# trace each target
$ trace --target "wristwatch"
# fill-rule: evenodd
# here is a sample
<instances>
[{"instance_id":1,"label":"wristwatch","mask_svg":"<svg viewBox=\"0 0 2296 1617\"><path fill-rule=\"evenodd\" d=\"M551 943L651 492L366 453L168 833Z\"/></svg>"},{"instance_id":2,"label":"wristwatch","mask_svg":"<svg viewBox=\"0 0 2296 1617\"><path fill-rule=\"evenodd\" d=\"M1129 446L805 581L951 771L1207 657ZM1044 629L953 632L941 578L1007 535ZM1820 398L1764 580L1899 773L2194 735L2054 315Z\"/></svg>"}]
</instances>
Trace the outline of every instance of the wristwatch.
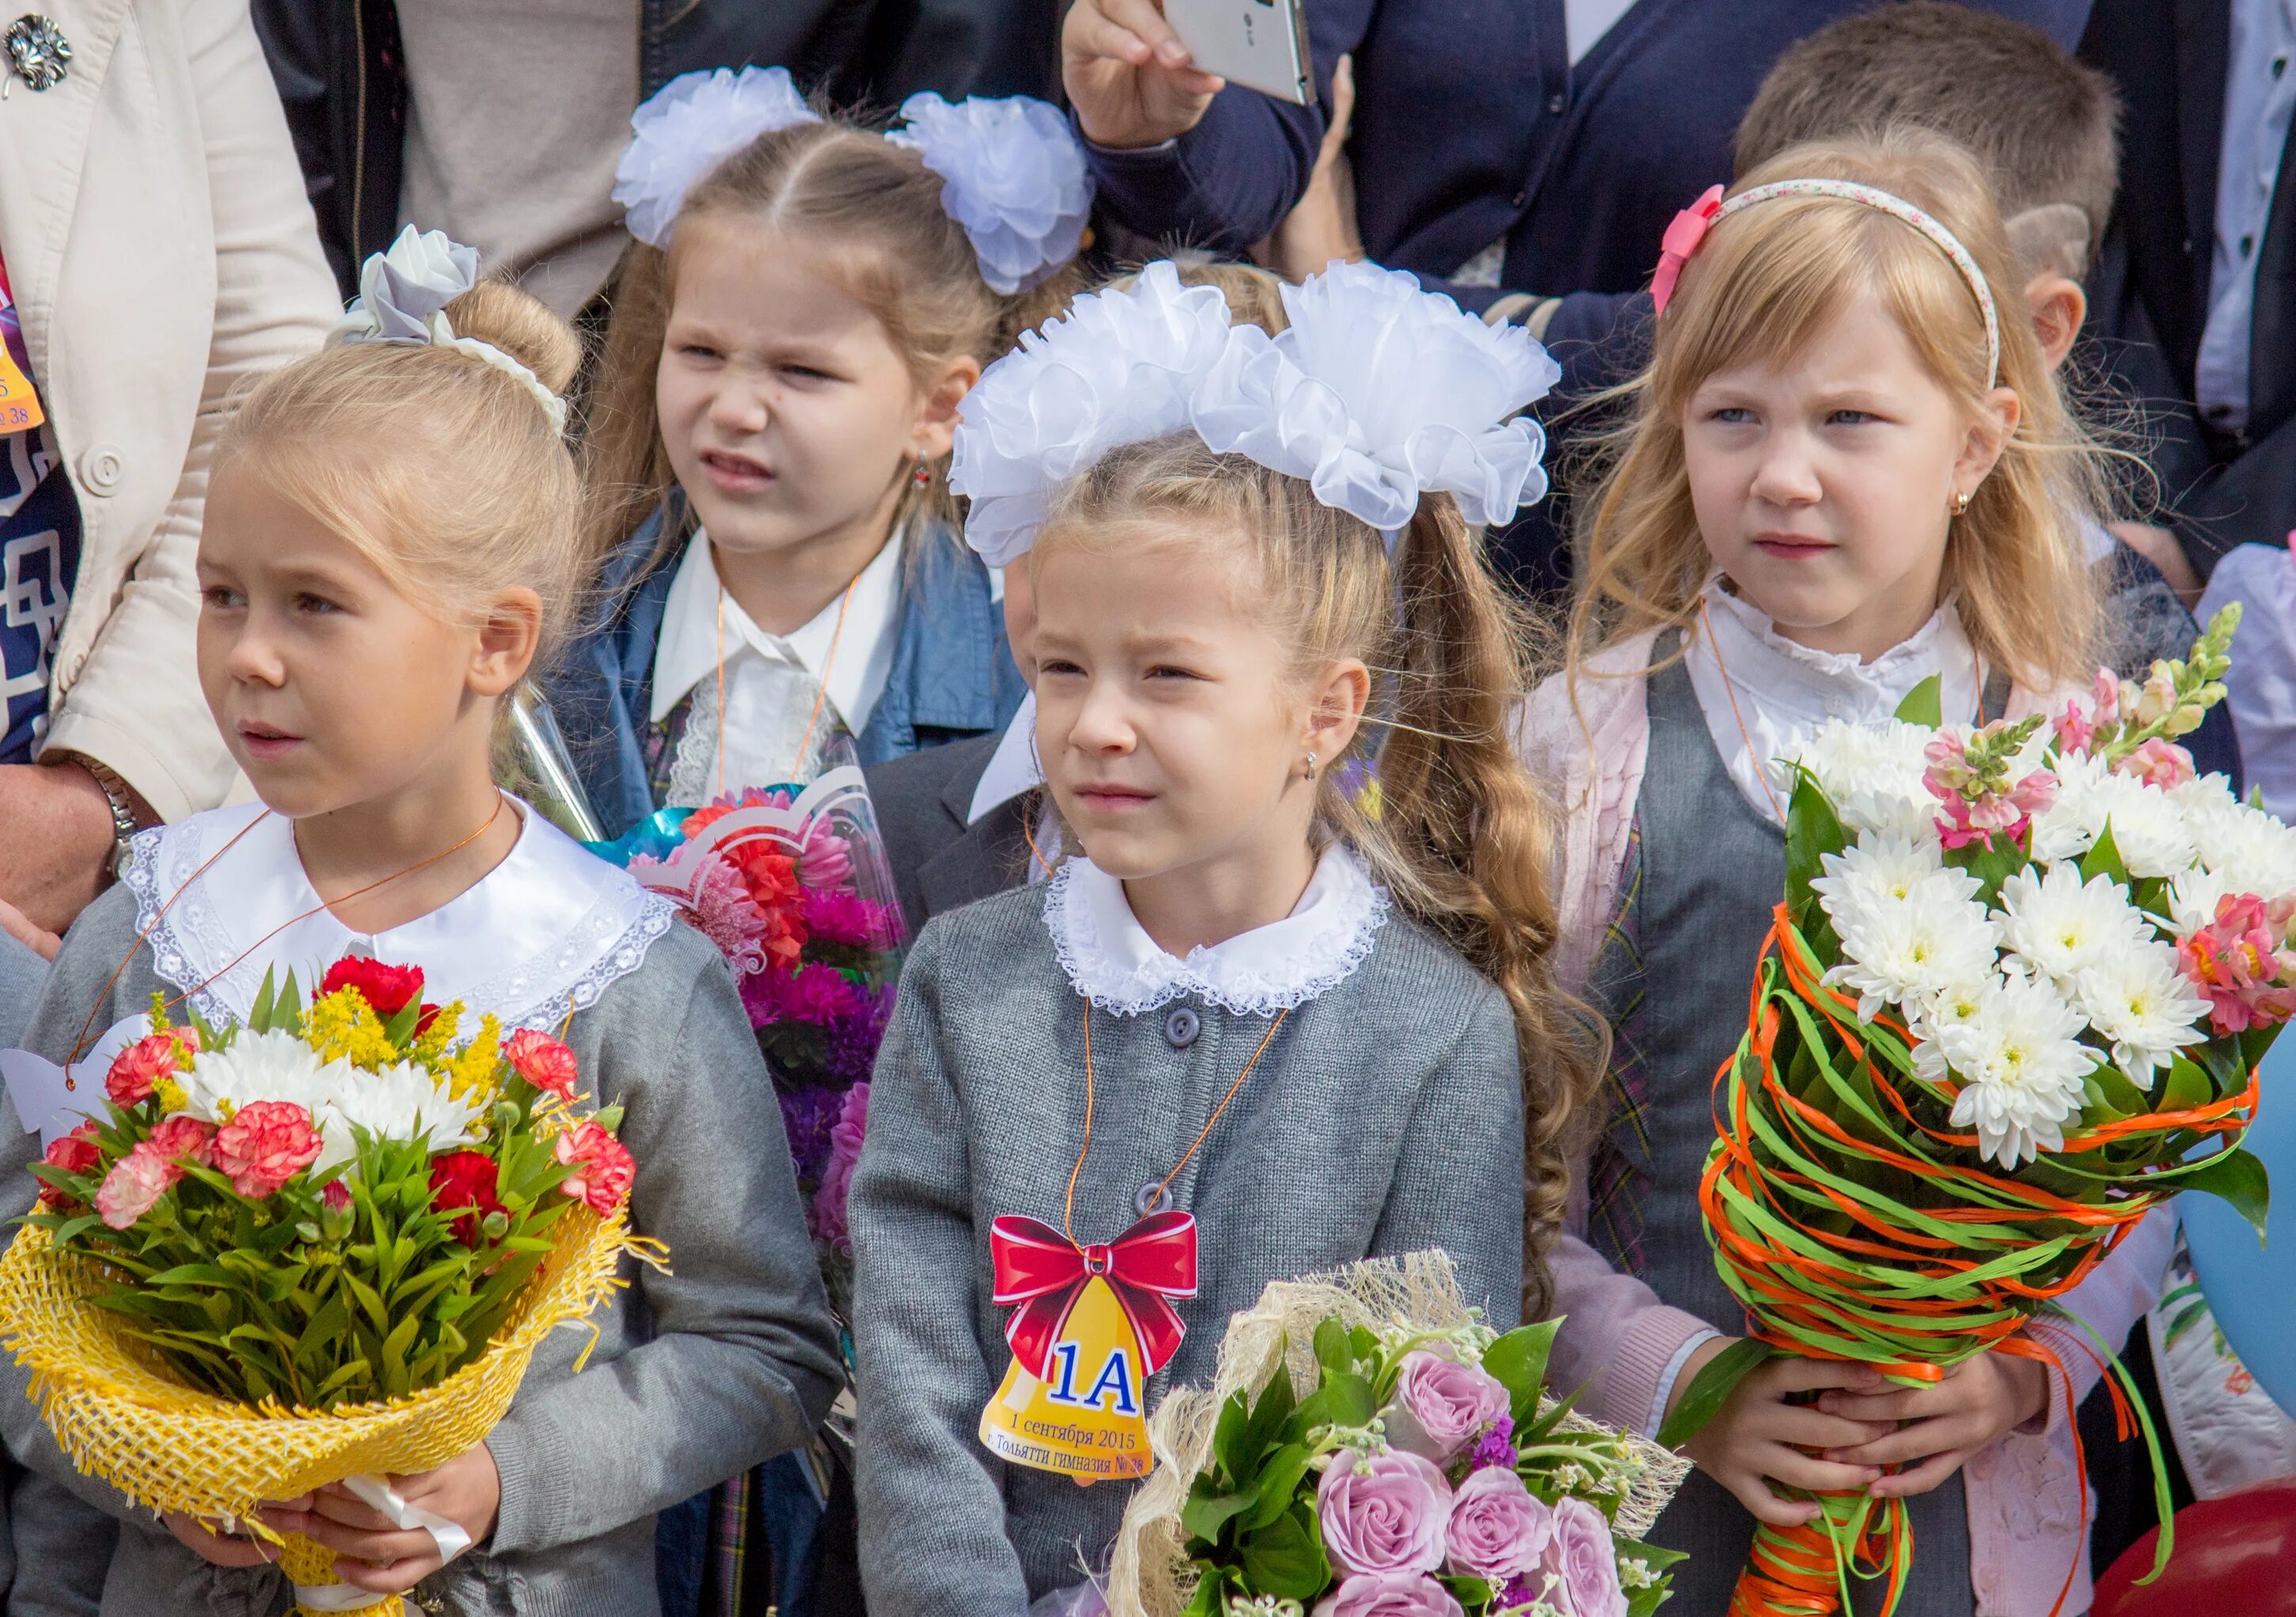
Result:
<instances>
[{"instance_id":1,"label":"wristwatch","mask_svg":"<svg viewBox=\"0 0 2296 1617\"><path fill-rule=\"evenodd\" d=\"M133 791L118 773L96 759L77 753L64 754L58 761L79 765L92 776L104 794L110 806L115 834L114 850L107 867L115 879L125 876L131 860L133 838L140 829L135 813Z\"/></svg>"}]
</instances>

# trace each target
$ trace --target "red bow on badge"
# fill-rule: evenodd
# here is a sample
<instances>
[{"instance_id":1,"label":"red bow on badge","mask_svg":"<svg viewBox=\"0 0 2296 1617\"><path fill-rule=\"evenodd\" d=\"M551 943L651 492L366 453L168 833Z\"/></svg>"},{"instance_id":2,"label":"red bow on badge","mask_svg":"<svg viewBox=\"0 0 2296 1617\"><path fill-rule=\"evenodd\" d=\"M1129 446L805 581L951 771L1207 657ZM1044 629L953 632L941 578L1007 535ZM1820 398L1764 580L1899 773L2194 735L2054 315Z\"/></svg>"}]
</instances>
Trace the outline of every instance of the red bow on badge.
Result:
<instances>
[{"instance_id":1,"label":"red bow on badge","mask_svg":"<svg viewBox=\"0 0 2296 1617\"><path fill-rule=\"evenodd\" d=\"M1152 1374L1170 1360L1181 1343L1185 1327L1168 1299L1193 1297L1197 1290L1197 1244L1194 1220L1188 1213L1170 1209L1140 1219L1112 1243L1078 1247L1060 1231L1035 1218L1000 1214L992 1222L991 1250L996 1305L1014 1307L1005 1332L1017 1361L1038 1380L1053 1380L1052 1352L1078 1299L1092 1277L1105 1278L1127 1318L1143 1357L1142 1375Z\"/></svg>"}]
</instances>

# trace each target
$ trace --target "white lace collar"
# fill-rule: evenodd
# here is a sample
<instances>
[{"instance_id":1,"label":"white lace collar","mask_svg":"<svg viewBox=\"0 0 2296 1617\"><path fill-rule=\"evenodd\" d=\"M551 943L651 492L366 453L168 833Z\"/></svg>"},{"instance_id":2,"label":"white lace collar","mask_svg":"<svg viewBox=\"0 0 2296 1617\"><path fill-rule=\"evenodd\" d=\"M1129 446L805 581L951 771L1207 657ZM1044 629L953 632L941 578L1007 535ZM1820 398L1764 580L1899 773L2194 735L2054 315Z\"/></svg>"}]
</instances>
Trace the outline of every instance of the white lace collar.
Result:
<instances>
[{"instance_id":1,"label":"white lace collar","mask_svg":"<svg viewBox=\"0 0 2296 1617\"><path fill-rule=\"evenodd\" d=\"M1978 657L1950 600L1939 608L1913 635L1871 661L1812 648L1783 636L1758 607L1725 589L1718 576L1705 589L1702 612L1685 644L1685 664L1710 735L1742 797L1773 822L1779 818L1760 770L1797 749L1801 739L1829 718L1871 725L1890 718L1915 686L1932 674L1939 677L1941 711L1949 721L1964 722L1975 714L1980 691Z\"/></svg>"},{"instance_id":2,"label":"white lace collar","mask_svg":"<svg viewBox=\"0 0 2296 1617\"><path fill-rule=\"evenodd\" d=\"M1158 946L1135 918L1121 883L1081 857L1066 862L1049 884L1044 915L1060 963L1074 987L1095 1005L1119 1015L1138 1014L1190 994L1237 1014L1267 1015L1310 1001L1342 981L1368 956L1390 905L1387 890L1373 882L1360 858L1344 845L1335 844L1324 852L1300 900L1288 917L1176 959Z\"/></svg>"},{"instance_id":3,"label":"white lace collar","mask_svg":"<svg viewBox=\"0 0 2296 1617\"><path fill-rule=\"evenodd\" d=\"M256 804L215 809L138 835L126 881L135 894L157 975L183 992L210 1021L247 1017L266 970L292 971L307 987L335 960L353 952L423 968L427 1001L462 1000L474 1015L493 1011L506 1026L530 1025L554 1031L570 1012L594 1004L608 984L635 970L676 917L673 905L587 851L521 804L522 829L509 855L480 881L438 911L381 934L357 935L322 906L296 852L291 821ZM202 873L200 868L242 830L247 834Z\"/></svg>"}]
</instances>

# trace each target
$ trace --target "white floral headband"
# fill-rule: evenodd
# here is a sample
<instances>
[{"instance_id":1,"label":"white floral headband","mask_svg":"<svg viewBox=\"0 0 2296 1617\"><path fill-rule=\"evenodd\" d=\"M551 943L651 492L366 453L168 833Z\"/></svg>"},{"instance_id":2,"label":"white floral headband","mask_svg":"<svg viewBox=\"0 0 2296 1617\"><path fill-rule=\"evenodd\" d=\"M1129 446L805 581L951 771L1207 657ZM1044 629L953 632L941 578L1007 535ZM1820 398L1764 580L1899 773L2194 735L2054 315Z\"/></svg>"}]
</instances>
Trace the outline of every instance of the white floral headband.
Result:
<instances>
[{"instance_id":1,"label":"white floral headband","mask_svg":"<svg viewBox=\"0 0 2296 1617\"><path fill-rule=\"evenodd\" d=\"M445 312L446 306L477 283L478 255L474 249L453 242L442 232L420 233L410 224L386 251L371 255L361 268L360 293L329 332L327 347L368 340L451 347L508 375L529 391L558 432L564 433L567 417L566 403L521 361L489 342L455 334Z\"/></svg>"},{"instance_id":2,"label":"white floral headband","mask_svg":"<svg viewBox=\"0 0 2296 1617\"><path fill-rule=\"evenodd\" d=\"M1657 314L1663 315L1684 266L1696 254L1715 222L1757 203L1784 197L1812 196L1852 201L1887 213L1924 235L1952 261L1973 294L1984 323L1988 353L1988 389L1999 380L2000 341L1997 306L1988 282L1973 256L1950 230L1932 216L1896 194L1855 182L1816 177L1789 179L1759 185L1725 199L1723 185L1712 185L1691 208L1679 212L1664 233L1660 258L1652 277L1651 290Z\"/></svg>"},{"instance_id":3,"label":"white floral headband","mask_svg":"<svg viewBox=\"0 0 2296 1617\"><path fill-rule=\"evenodd\" d=\"M953 105L933 93L908 97L899 110L906 126L886 132L885 140L917 152L926 167L943 177L942 206L969 237L985 283L1008 296L1037 285L1079 251L1094 191L1081 149L1059 110L1030 97L971 98ZM631 234L654 247L666 248L684 198L694 184L728 157L769 131L818 120L784 68L691 72L673 79L637 109L631 120L633 136L618 164L612 198L623 206Z\"/></svg>"},{"instance_id":4,"label":"white floral headband","mask_svg":"<svg viewBox=\"0 0 2296 1617\"><path fill-rule=\"evenodd\" d=\"M1275 339L1257 325L1233 325L1225 298L1214 287L1184 287L1170 262L1148 265L1133 286L1078 298L1068 315L1023 337L1021 348L993 363L964 403L949 486L971 501L965 537L990 565L1007 566L1029 549L1058 488L1116 447L1193 429L1215 452L1241 453L1274 470L1308 482L1318 500L1390 535L1406 526L1423 493L1451 492L1470 523L1501 522L1546 493L1543 429L1519 412L1558 380L1560 368L1521 327L1491 327L1400 272L1343 263L1282 292L1291 326Z\"/></svg>"}]
</instances>

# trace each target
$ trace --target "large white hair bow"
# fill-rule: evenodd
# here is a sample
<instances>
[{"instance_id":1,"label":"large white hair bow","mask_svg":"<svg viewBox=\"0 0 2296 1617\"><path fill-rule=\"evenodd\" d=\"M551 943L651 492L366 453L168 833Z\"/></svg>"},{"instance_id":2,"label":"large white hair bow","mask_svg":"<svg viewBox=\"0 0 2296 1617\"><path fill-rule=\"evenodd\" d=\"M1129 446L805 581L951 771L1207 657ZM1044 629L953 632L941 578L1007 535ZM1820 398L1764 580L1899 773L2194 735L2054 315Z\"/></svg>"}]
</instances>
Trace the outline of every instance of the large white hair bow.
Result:
<instances>
[{"instance_id":1,"label":"large white hair bow","mask_svg":"<svg viewBox=\"0 0 2296 1617\"><path fill-rule=\"evenodd\" d=\"M1227 346L1231 317L1226 299L1215 287L1184 287L1172 263L1149 264L1132 286L1078 297L1066 316L1023 336L1020 347L992 364L964 401L954 450L949 486L971 501L965 528L967 541L991 566L1008 566L1029 548L1058 485L1089 468L1111 448L1185 429L1191 396Z\"/></svg>"},{"instance_id":2,"label":"large white hair bow","mask_svg":"<svg viewBox=\"0 0 2296 1617\"><path fill-rule=\"evenodd\" d=\"M1318 500L1390 534L1408 522L1423 493L1449 492L1470 523L1498 523L1546 493L1543 429L1516 412L1546 394L1561 370L1538 342L1518 326L1490 327L1443 296L1424 292L1412 275L1367 264L1338 264L1282 293L1291 324L1273 339L1257 326L1239 326L1192 399L1191 422L1211 449L1245 454L1267 468L1308 482Z\"/></svg>"},{"instance_id":3,"label":"large white hair bow","mask_svg":"<svg viewBox=\"0 0 2296 1617\"><path fill-rule=\"evenodd\" d=\"M929 91L910 96L900 108L905 126L887 133L888 141L916 150L927 167L944 177L943 206L972 241L985 282L1007 296L1038 283L1077 255L1089 213L1094 187L1080 149L1063 114L1045 102L1022 96L997 99L973 97L953 105Z\"/></svg>"},{"instance_id":4,"label":"large white hair bow","mask_svg":"<svg viewBox=\"0 0 2296 1617\"><path fill-rule=\"evenodd\" d=\"M630 234L655 247L666 249L676 215L690 187L728 156L768 131L817 119L784 68L750 68L688 72L676 77L638 108L631 118L632 137L618 163L611 199L624 207Z\"/></svg>"}]
</instances>

